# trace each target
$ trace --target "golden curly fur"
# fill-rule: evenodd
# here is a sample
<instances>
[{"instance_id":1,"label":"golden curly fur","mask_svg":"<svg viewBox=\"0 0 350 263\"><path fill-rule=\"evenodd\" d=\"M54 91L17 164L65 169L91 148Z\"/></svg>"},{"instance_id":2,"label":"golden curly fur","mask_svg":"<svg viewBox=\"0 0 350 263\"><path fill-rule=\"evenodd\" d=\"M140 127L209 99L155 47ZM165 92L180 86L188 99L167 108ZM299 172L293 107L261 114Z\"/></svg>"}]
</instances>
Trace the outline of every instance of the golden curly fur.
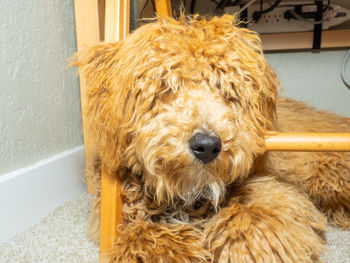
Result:
<instances>
[{"instance_id":1,"label":"golden curly fur","mask_svg":"<svg viewBox=\"0 0 350 263\"><path fill-rule=\"evenodd\" d=\"M350 227L350 155L346 153L268 153L264 172L254 172L254 162L265 152L263 135L271 131L350 131L350 125L340 117L324 112L318 112L301 103L285 98L276 98L280 85L275 74L264 58L259 37L253 32L237 26L234 16L225 15L208 20L199 17L174 19L168 18L142 26L123 41L99 45L77 55L72 63L79 67L87 82L88 111L85 117L93 133L96 157L93 171L87 175L94 179L97 194L93 210L91 224L92 236L98 232L99 190L99 172L100 162L122 181L123 221L119 227L120 234L114 246L106 255L106 262L228 262L317 262L326 246L321 234L326 230L326 219L321 212L325 213L332 223L342 227ZM206 164L197 159L189 147L190 137L199 133L220 138L222 144L221 151L217 158Z\"/></svg>"}]
</instances>

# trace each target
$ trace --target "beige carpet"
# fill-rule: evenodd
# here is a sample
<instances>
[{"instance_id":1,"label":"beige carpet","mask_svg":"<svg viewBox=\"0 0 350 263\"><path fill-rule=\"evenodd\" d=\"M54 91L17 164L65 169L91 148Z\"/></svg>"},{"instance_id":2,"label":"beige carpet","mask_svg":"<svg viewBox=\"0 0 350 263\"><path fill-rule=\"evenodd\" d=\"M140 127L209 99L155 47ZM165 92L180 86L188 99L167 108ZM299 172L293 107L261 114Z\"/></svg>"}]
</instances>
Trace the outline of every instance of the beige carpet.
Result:
<instances>
[{"instance_id":1,"label":"beige carpet","mask_svg":"<svg viewBox=\"0 0 350 263\"><path fill-rule=\"evenodd\" d=\"M54 263L58 262L73 263L87 263L98 262L98 246L88 239L86 233L87 221L90 209L92 198L87 194L83 194L72 200L52 212L37 225L33 227L28 231L18 235L13 239L6 243L0 245L0 263Z\"/></svg>"},{"instance_id":2,"label":"beige carpet","mask_svg":"<svg viewBox=\"0 0 350 263\"><path fill-rule=\"evenodd\" d=\"M98 246L89 240L86 235L86 224L90 208L92 198L87 194L82 194L73 200L65 204L52 212L37 225L33 227L28 231L18 235L13 239L6 243L0 244L0 263L53 263L57 262L74 263L83 263L98 262ZM326 235L330 250L323 258L323 261L329 263L350 263L350 231L340 231L330 227Z\"/></svg>"}]
</instances>

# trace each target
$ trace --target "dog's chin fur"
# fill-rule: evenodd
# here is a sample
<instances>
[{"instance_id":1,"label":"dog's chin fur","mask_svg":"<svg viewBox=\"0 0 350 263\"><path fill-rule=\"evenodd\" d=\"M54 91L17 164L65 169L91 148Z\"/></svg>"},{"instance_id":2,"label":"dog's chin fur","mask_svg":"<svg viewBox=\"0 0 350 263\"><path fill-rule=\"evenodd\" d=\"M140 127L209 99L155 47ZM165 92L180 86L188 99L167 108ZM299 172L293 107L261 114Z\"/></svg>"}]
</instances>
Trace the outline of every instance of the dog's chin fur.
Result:
<instances>
[{"instance_id":1,"label":"dog's chin fur","mask_svg":"<svg viewBox=\"0 0 350 263\"><path fill-rule=\"evenodd\" d=\"M226 187L226 183L219 177L212 174L209 170L204 167L198 168L200 169L186 168L182 169L170 176L168 175L145 175L145 187L151 191L154 191L154 198L160 203L165 201L167 203L171 206L176 199L180 199L185 207L192 207L197 200L205 199L212 202L215 207L219 204L219 200L225 195ZM204 165L195 165L199 167Z\"/></svg>"},{"instance_id":2,"label":"dog's chin fur","mask_svg":"<svg viewBox=\"0 0 350 263\"><path fill-rule=\"evenodd\" d=\"M183 205L187 207L193 206L196 201L204 199L211 202L214 207L218 206L220 199L224 198L226 191L226 187L233 182L239 183L245 180L251 171L255 158L256 158L249 147L256 144L241 139L241 145L236 145L236 138L223 143L222 151L216 159L208 164L204 164L194 158L191 154L188 145L182 147L178 147L181 150L172 150L166 153L166 157L163 159L164 150L175 149L176 147L148 147L153 144L147 145L142 151L148 158L142 158L143 170L136 172L142 174L146 191L154 197L154 201L158 203L165 203L172 206L176 200L181 200ZM137 164L136 167L141 167L141 164ZM172 160L167 162L165 159ZM165 140L159 140L164 142Z\"/></svg>"}]
</instances>

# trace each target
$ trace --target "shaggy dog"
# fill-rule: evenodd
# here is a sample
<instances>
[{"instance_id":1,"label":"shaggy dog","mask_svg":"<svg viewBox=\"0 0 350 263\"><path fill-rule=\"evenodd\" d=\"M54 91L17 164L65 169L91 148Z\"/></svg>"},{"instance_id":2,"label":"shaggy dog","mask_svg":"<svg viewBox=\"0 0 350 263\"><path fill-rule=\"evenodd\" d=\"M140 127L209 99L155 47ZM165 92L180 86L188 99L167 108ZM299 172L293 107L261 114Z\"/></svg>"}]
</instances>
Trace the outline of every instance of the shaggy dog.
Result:
<instances>
[{"instance_id":1,"label":"shaggy dog","mask_svg":"<svg viewBox=\"0 0 350 263\"><path fill-rule=\"evenodd\" d=\"M113 247L106 256L106 262L138 263L163 262L318 262L326 246L322 234L326 228L326 216L330 223L345 228L350 226L350 153L270 153L266 156L264 169L258 172L253 168L265 152L264 135L274 131L289 132L350 132L350 124L340 117L326 112L317 111L301 103L285 98L277 98L279 83L275 74L264 58L259 37L249 30L238 27L233 16L225 15L208 20L199 17L174 19L168 18L142 26L123 41L98 45L76 56L75 63L86 80L88 88L86 92L88 109L85 119L90 127L96 154L95 171L90 174L95 183L97 195L92 218L92 232L98 232L99 186L99 168L102 161L108 172L119 177L122 183L123 220L118 229L120 233Z\"/></svg>"}]
</instances>

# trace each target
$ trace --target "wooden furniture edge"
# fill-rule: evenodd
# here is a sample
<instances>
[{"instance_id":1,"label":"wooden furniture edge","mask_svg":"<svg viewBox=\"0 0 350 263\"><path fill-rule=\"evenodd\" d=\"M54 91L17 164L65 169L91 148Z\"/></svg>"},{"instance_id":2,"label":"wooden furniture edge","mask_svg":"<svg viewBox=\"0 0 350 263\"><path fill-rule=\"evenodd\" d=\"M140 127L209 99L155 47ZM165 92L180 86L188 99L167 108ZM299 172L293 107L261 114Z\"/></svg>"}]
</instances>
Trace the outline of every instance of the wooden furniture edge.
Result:
<instances>
[{"instance_id":1,"label":"wooden furniture edge","mask_svg":"<svg viewBox=\"0 0 350 263\"><path fill-rule=\"evenodd\" d=\"M261 34L260 36L262 40L263 49L266 51L289 50L306 49L311 49L313 44L313 32L294 32L290 33L277 33ZM331 48L346 47L350 47L350 29L344 29L342 30L326 30L322 32L321 44L321 48Z\"/></svg>"},{"instance_id":2,"label":"wooden furniture edge","mask_svg":"<svg viewBox=\"0 0 350 263\"><path fill-rule=\"evenodd\" d=\"M100 219L100 258L103 258L103 253L107 251L112 247L114 242L117 235L117 228L120 223L122 219L122 215L123 207L121 196L121 184L117 178L117 174L111 174L106 168L104 164L102 164L101 175L101 196Z\"/></svg>"},{"instance_id":3,"label":"wooden furniture edge","mask_svg":"<svg viewBox=\"0 0 350 263\"><path fill-rule=\"evenodd\" d=\"M76 34L77 48L78 52L95 45L100 41L100 27L98 10L99 6L102 1L92 0L74 0L75 21L76 27ZM86 106L87 104L85 95L86 83L85 79L80 74L80 95L81 101L82 121L83 135L84 139L85 161L85 166L87 170L89 170L94 158L92 148L93 146L91 138L92 138L89 134L89 129L87 125L84 120L84 116L87 108ZM87 185L87 189L90 194L96 192L92 185L91 180L87 172L86 179Z\"/></svg>"},{"instance_id":4,"label":"wooden furniture edge","mask_svg":"<svg viewBox=\"0 0 350 263\"><path fill-rule=\"evenodd\" d=\"M172 16L171 1L169 0L155 0L156 12L157 13L159 17L164 16Z\"/></svg>"},{"instance_id":5,"label":"wooden furniture edge","mask_svg":"<svg viewBox=\"0 0 350 263\"><path fill-rule=\"evenodd\" d=\"M100 220L100 259L102 259L104 253L112 247L118 233L117 228L122 219L122 212L121 185L117 174L112 174L107 169L102 159L101 180L101 197ZM116 42L125 39L129 32L129 18L130 0L105 0L105 23L104 42Z\"/></svg>"},{"instance_id":6,"label":"wooden furniture edge","mask_svg":"<svg viewBox=\"0 0 350 263\"><path fill-rule=\"evenodd\" d=\"M102 159L101 182L101 197L100 220L100 259L102 259L105 252L109 250L113 245L118 234L117 229L122 219L122 214L123 208L121 194L121 183L119 182L117 174L112 174L106 169ZM118 41L126 38L126 37L129 32L129 14L130 4L128 0L105 0L105 24L104 41L107 42ZM170 0L162 1L156 0L157 12L159 16L167 15L171 15L171 9Z\"/></svg>"},{"instance_id":7,"label":"wooden furniture edge","mask_svg":"<svg viewBox=\"0 0 350 263\"><path fill-rule=\"evenodd\" d=\"M339 152L346 151L350 151L350 133L278 133L274 134L265 136L266 151L304 151L310 152L315 151L319 152L320 151Z\"/></svg>"}]
</instances>

